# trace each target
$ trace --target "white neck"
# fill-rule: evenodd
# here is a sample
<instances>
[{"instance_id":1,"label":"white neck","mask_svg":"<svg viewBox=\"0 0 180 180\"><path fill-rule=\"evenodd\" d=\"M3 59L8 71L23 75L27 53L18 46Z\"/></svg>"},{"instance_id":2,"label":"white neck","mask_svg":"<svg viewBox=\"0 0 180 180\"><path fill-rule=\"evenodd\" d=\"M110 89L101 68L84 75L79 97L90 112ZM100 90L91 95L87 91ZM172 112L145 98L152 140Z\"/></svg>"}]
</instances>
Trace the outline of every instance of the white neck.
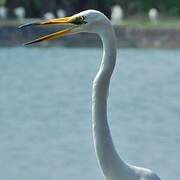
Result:
<instances>
[{"instance_id":1,"label":"white neck","mask_svg":"<svg viewBox=\"0 0 180 180\"><path fill-rule=\"evenodd\" d=\"M103 44L103 56L101 64L98 72L93 82L92 108L92 116L93 130L93 134L95 149L97 155L98 161L101 167L106 178L109 179L108 177L117 177L117 172L119 172L118 174L123 174L124 170L126 166L124 162L120 159L115 149L108 124L107 119L107 104L108 92L110 81L110 79L114 69L116 61L116 53L115 36L114 31L111 25L109 24L107 28L100 34Z\"/></svg>"}]
</instances>

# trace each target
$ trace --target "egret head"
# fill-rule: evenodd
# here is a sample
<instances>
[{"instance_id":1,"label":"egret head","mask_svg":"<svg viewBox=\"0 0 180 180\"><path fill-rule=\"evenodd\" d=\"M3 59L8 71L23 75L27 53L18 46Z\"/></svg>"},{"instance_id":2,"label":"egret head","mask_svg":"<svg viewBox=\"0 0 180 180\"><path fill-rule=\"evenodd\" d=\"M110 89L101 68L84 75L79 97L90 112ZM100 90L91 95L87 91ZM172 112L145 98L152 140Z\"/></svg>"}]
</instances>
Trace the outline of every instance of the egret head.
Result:
<instances>
[{"instance_id":1,"label":"egret head","mask_svg":"<svg viewBox=\"0 0 180 180\"><path fill-rule=\"evenodd\" d=\"M52 19L45 21L40 22L30 23L20 26L20 28L26 27L29 26L35 26L42 25L40 26L55 25L70 25L70 28L66 29L47 35L34 40L27 43L25 45L31 44L47 40L55 39L60 37L78 33L82 32L95 33L101 33L109 21L107 17L105 15L98 11L94 10L88 10L84 11L69 17L60 18Z\"/></svg>"}]
</instances>

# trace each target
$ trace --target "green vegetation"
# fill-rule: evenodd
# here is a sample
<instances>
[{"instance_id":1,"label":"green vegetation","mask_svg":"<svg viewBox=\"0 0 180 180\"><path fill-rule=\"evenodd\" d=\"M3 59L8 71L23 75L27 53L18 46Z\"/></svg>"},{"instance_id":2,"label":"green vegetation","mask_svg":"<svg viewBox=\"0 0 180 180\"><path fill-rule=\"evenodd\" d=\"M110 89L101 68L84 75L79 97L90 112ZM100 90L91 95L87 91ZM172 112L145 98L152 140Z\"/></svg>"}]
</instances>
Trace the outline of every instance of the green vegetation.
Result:
<instances>
[{"instance_id":1,"label":"green vegetation","mask_svg":"<svg viewBox=\"0 0 180 180\"><path fill-rule=\"evenodd\" d=\"M146 13L152 8L156 8L161 14L171 16L179 16L180 14L180 0L67 0L15 0L0 0L0 5L4 4L8 7L9 11L9 17L13 17L13 12L12 14L13 9L17 7L17 6L21 6L25 7L26 11L26 16L29 17L41 17L44 13L48 11L53 12L55 15L57 10L58 9L62 8L66 10L67 14L72 14L76 12L91 8L97 9L103 12L107 15L109 16L110 15L110 11L112 6L117 4L121 6L125 13L126 17L130 15L139 15Z\"/></svg>"},{"instance_id":2,"label":"green vegetation","mask_svg":"<svg viewBox=\"0 0 180 180\"><path fill-rule=\"evenodd\" d=\"M160 20L156 23L153 23L148 20L149 19L145 20L129 19L130 20L125 20L120 24L119 25L119 26L124 27L134 28L153 29L159 29L163 28L164 29L169 28L167 29L173 28L171 29L175 28L174 29L176 28L179 29L180 27L180 21L177 19L166 19Z\"/></svg>"},{"instance_id":3,"label":"green vegetation","mask_svg":"<svg viewBox=\"0 0 180 180\"><path fill-rule=\"evenodd\" d=\"M156 23L153 23L151 22L147 19L127 19L125 20L124 20L120 23L115 26L118 26L124 28L129 28L146 29L180 29L180 21L177 19L164 19L160 20ZM19 22L19 21L15 19L11 19L9 20L1 20L0 27L5 26L11 26L17 27L22 24L29 22L30 20L29 19L25 19L23 22ZM38 19L33 19L31 21L35 21Z\"/></svg>"},{"instance_id":4,"label":"green vegetation","mask_svg":"<svg viewBox=\"0 0 180 180\"><path fill-rule=\"evenodd\" d=\"M0 5L5 5L6 1L7 0L0 0Z\"/></svg>"}]
</instances>

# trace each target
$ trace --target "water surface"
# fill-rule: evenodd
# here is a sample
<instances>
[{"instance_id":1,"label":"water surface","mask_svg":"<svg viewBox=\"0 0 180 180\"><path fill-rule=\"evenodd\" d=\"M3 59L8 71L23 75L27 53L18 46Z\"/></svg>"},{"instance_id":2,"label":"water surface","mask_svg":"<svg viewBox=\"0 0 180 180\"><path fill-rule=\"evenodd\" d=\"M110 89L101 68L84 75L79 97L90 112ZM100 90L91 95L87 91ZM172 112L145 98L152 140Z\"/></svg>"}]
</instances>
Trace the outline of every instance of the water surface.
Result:
<instances>
[{"instance_id":1,"label":"water surface","mask_svg":"<svg viewBox=\"0 0 180 180\"><path fill-rule=\"evenodd\" d=\"M59 179L78 180L104 180L97 164L92 143L91 124L91 91L92 81L99 65L102 53L100 49L41 48L2 48L0 51L0 143L0 179L5 180L55 180ZM112 79L109 97L109 121L115 143L119 153L123 159L132 164L149 168L157 172L163 180L179 180L180 162L180 56L180 50L148 50L124 49L118 51L118 57L115 71Z\"/></svg>"}]
</instances>

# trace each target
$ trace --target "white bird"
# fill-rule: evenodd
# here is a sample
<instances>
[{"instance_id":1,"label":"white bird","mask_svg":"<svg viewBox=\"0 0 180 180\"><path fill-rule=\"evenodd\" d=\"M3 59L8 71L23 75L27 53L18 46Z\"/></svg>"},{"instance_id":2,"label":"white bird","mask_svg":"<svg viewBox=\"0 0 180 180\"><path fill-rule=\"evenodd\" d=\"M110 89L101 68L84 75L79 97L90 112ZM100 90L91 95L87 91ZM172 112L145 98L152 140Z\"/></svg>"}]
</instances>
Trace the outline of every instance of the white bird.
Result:
<instances>
[{"instance_id":1,"label":"white bird","mask_svg":"<svg viewBox=\"0 0 180 180\"><path fill-rule=\"evenodd\" d=\"M14 9L14 13L17 19L19 20L23 20L24 19L26 14L25 9L24 7L18 7Z\"/></svg>"},{"instance_id":2,"label":"white bird","mask_svg":"<svg viewBox=\"0 0 180 180\"><path fill-rule=\"evenodd\" d=\"M69 24L72 26L70 28L63 30L57 32L37 39L30 42L26 43L26 45L35 43L60 37L67 35L74 34L82 32L95 33L101 37L103 45L103 56L101 64L98 72L93 82L92 95L92 124L94 145L97 158L99 164L106 179L109 180L160 180L160 178L154 173L151 170L140 167L133 166L123 161L118 154L114 146L109 127L107 117L107 107L108 93L111 76L113 72L115 66L116 60L116 39L114 31L110 21L105 15L98 11L92 10L87 10L74 15L70 17L60 18L54 19L47 21L35 23L26 24L20 27L35 25L55 25Z\"/></svg>"},{"instance_id":3,"label":"white bird","mask_svg":"<svg viewBox=\"0 0 180 180\"><path fill-rule=\"evenodd\" d=\"M153 23L157 23L159 16L158 10L154 8L153 8L149 10L148 14L149 20Z\"/></svg>"},{"instance_id":4,"label":"white bird","mask_svg":"<svg viewBox=\"0 0 180 180\"><path fill-rule=\"evenodd\" d=\"M3 6L0 6L0 19L6 19L7 17L7 8Z\"/></svg>"},{"instance_id":5,"label":"white bird","mask_svg":"<svg viewBox=\"0 0 180 180\"><path fill-rule=\"evenodd\" d=\"M116 25L121 23L123 19L123 10L120 5L116 5L112 7L111 12L111 20L112 24L116 24Z\"/></svg>"},{"instance_id":6,"label":"white bird","mask_svg":"<svg viewBox=\"0 0 180 180\"><path fill-rule=\"evenodd\" d=\"M47 20L55 18L55 15L51 12L46 12L43 16L43 18Z\"/></svg>"},{"instance_id":7,"label":"white bird","mask_svg":"<svg viewBox=\"0 0 180 180\"><path fill-rule=\"evenodd\" d=\"M58 9L57 12L57 17L60 18L67 16L66 15L66 11L63 9Z\"/></svg>"}]
</instances>

